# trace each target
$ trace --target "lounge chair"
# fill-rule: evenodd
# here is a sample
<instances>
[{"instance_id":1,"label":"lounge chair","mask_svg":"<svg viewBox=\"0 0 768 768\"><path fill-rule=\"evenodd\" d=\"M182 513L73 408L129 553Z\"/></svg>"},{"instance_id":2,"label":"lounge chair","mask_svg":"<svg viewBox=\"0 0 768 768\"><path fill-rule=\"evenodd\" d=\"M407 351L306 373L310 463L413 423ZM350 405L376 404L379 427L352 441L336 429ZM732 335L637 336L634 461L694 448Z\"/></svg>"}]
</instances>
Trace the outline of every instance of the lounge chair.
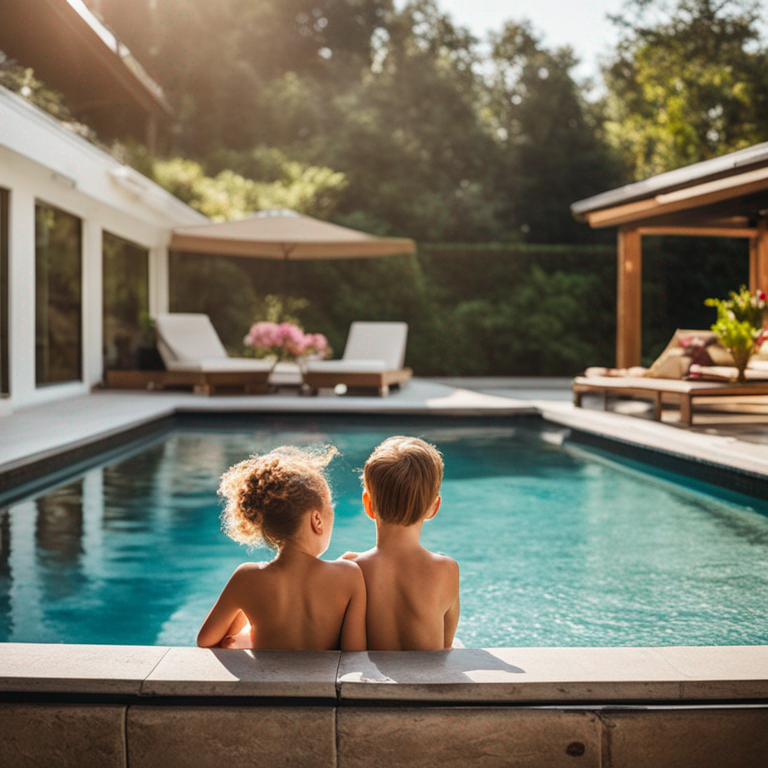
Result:
<instances>
[{"instance_id":1,"label":"lounge chair","mask_svg":"<svg viewBox=\"0 0 768 768\"><path fill-rule=\"evenodd\" d=\"M404 367L408 327L405 322L352 322L343 355L340 360L320 361L307 361L304 372L304 382L315 395L320 388L332 388L342 384L351 389L376 389L380 395L387 395L391 387L396 387L411 378L412 370Z\"/></svg>"},{"instance_id":2,"label":"lounge chair","mask_svg":"<svg viewBox=\"0 0 768 768\"><path fill-rule=\"evenodd\" d=\"M170 384L188 384L212 394L217 390L238 388L251 393L267 391L267 383L273 364L269 361L246 358L230 358L208 316L204 314L170 313L156 316L157 346L166 367Z\"/></svg>"},{"instance_id":3,"label":"lounge chair","mask_svg":"<svg viewBox=\"0 0 768 768\"><path fill-rule=\"evenodd\" d=\"M587 375L576 377L572 383L574 406L581 407L583 395L589 393L602 395L604 408L608 409L609 397L630 397L652 401L654 419L661 420L663 404L668 401L679 402L681 424L692 425L695 401L701 398L712 398L768 395L768 368L763 360L753 358L746 372L747 382L735 383L736 370L728 353L717 345L712 331L678 330L667 347L649 369L587 369ZM706 364L697 363L691 353L694 348L706 350ZM702 343L692 345L694 339Z\"/></svg>"}]
</instances>

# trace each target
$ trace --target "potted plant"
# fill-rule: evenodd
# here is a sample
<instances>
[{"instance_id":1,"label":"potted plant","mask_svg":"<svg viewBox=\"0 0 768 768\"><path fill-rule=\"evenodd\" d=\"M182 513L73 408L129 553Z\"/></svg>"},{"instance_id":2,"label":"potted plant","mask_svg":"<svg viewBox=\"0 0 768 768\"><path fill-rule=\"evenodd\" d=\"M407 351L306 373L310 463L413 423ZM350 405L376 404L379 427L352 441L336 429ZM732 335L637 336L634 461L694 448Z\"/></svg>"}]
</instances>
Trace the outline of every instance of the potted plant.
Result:
<instances>
[{"instance_id":1,"label":"potted plant","mask_svg":"<svg viewBox=\"0 0 768 768\"><path fill-rule=\"evenodd\" d=\"M711 327L722 347L728 350L732 356L737 370L737 382L746 381L745 371L751 357L768 337L765 324L768 305L765 292L760 290L753 293L742 285L738 293L731 291L727 299L710 298L705 300L705 305L717 307L717 320Z\"/></svg>"}]
</instances>

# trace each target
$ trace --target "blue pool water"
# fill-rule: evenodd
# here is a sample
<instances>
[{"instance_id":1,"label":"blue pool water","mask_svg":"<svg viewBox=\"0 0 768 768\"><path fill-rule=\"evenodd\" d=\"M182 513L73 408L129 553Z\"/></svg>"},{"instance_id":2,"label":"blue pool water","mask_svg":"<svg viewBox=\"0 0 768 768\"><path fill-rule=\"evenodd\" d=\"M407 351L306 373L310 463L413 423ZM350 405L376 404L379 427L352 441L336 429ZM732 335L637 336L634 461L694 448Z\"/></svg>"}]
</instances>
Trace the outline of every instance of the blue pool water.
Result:
<instances>
[{"instance_id":1,"label":"blue pool water","mask_svg":"<svg viewBox=\"0 0 768 768\"><path fill-rule=\"evenodd\" d=\"M446 458L442 508L436 519L425 524L422 541L427 547L453 555L460 563L462 612L457 636L468 646L706 645L768 644L768 516L748 505L719 500L560 443L558 434L513 427L465 427L349 426L333 430L322 425L302 428L178 429L41 494L0 509L0 641L192 645L199 624L235 566L247 558L268 559L267 550L249 554L220 533L216 489L221 472L246 456L282 444L335 443L343 453L330 467L336 505L336 522L328 558L373 546L374 527L361 510L359 471L371 449L391 433L417 434L438 445Z\"/></svg>"}]
</instances>

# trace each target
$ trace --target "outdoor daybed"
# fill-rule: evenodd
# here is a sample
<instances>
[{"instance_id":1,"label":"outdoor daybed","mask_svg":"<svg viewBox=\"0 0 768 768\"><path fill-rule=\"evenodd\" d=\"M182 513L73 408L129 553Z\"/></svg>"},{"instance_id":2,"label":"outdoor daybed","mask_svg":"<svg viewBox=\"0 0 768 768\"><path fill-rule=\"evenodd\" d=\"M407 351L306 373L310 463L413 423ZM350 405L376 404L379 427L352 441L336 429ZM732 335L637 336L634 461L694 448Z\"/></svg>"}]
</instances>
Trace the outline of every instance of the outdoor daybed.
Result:
<instances>
[{"instance_id":1,"label":"outdoor daybed","mask_svg":"<svg viewBox=\"0 0 768 768\"><path fill-rule=\"evenodd\" d=\"M746 383L735 382L736 370L727 352L718 345L712 331L678 330L665 350L649 369L635 368L624 370L591 368L573 380L572 387L575 407L581 407L584 394L602 394L605 409L611 397L628 397L652 401L654 419L660 420L664 402L679 402L681 423L691 426L696 399L707 398L768 396L768 365L763 355L757 356L746 370Z\"/></svg>"},{"instance_id":2,"label":"outdoor daybed","mask_svg":"<svg viewBox=\"0 0 768 768\"><path fill-rule=\"evenodd\" d=\"M350 327L342 360L318 361L308 360L304 372L304 382L315 395L320 388L334 388L341 383L350 389L376 389L380 395L387 395L391 387L398 386L412 377L412 371L404 366L408 327L405 322L353 322Z\"/></svg>"},{"instance_id":3,"label":"outdoor daybed","mask_svg":"<svg viewBox=\"0 0 768 768\"><path fill-rule=\"evenodd\" d=\"M689 381L640 377L576 377L572 384L575 406L581 407L583 394L594 393L603 395L606 408L609 396L628 396L653 402L655 420L660 420L663 402L676 401L680 403L680 422L690 426L692 423L695 400L699 398L750 396L768 396L768 374L762 372L763 379L740 384L736 383L712 381Z\"/></svg>"}]
</instances>

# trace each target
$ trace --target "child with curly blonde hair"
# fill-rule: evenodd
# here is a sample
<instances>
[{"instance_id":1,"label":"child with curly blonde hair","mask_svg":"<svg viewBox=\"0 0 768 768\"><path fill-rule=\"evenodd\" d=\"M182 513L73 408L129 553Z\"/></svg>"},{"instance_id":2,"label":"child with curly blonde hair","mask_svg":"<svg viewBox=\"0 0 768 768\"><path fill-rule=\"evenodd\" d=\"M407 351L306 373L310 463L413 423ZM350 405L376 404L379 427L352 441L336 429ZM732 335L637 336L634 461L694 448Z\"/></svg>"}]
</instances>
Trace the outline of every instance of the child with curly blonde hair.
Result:
<instances>
[{"instance_id":1,"label":"child with curly blonde hair","mask_svg":"<svg viewBox=\"0 0 768 768\"><path fill-rule=\"evenodd\" d=\"M366 592L362 572L356 564L348 561L325 562L319 559L329 546L334 518L331 493L323 471L338 451L331 447L315 451L282 447L260 456L254 456L233 466L222 476L219 493L227 501L222 517L224 531L234 540L252 547L263 543L277 551L276 557L268 563L245 563L236 569L203 623L197 637L197 644L202 647L312 650L366 650L365 618Z\"/></svg>"}]
</instances>

